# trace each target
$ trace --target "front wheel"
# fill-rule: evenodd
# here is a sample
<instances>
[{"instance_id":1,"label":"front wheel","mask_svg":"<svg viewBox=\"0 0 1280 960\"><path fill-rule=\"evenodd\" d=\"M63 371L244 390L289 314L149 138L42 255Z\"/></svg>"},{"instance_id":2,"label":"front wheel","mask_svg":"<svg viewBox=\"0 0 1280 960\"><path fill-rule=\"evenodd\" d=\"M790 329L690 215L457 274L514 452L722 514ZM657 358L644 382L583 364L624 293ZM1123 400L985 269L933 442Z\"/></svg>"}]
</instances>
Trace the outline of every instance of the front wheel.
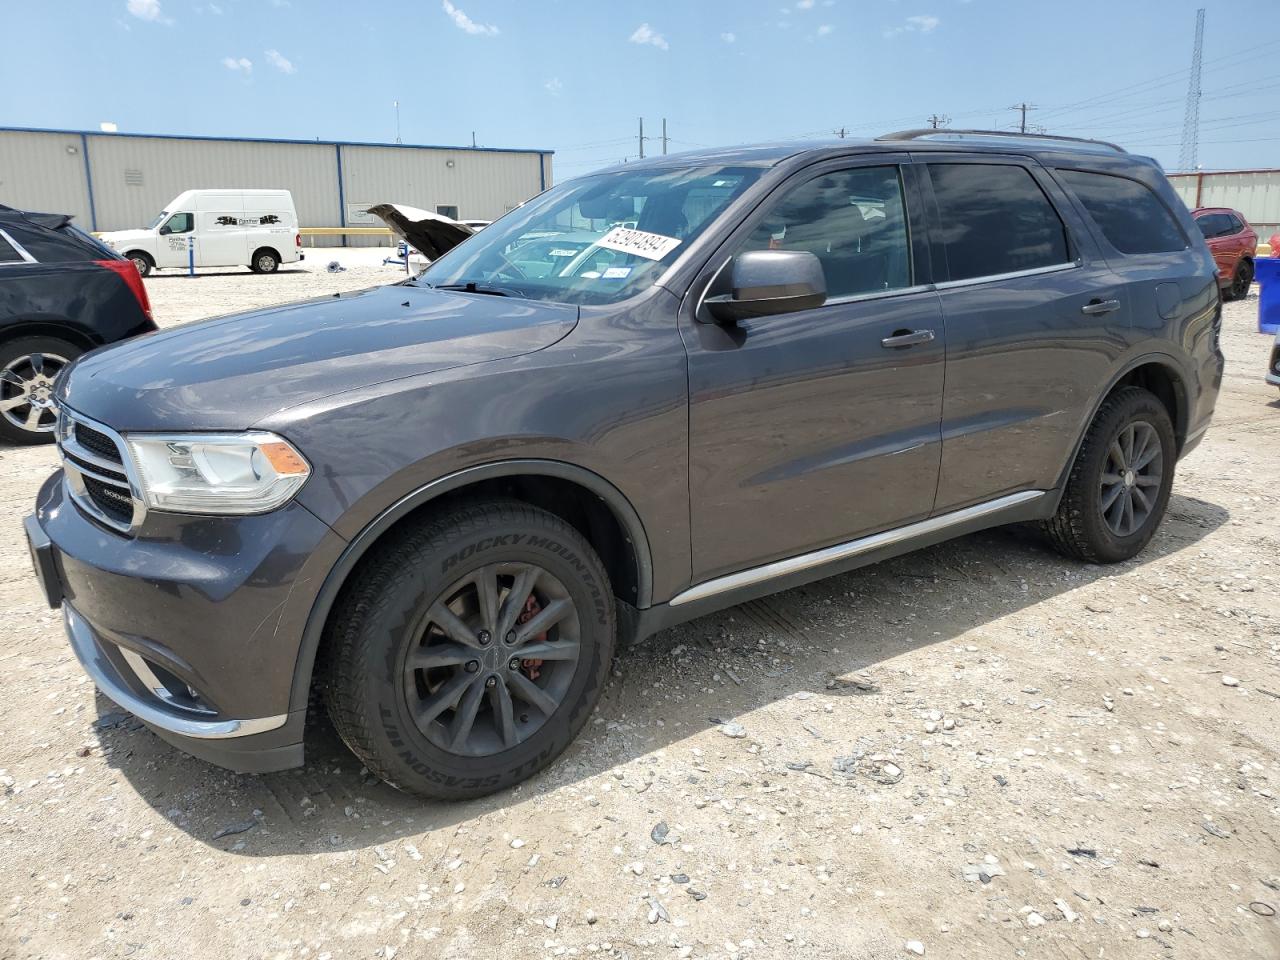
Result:
<instances>
[{"instance_id":1,"label":"front wheel","mask_svg":"<svg viewBox=\"0 0 1280 960\"><path fill-rule=\"evenodd\" d=\"M576 530L552 514L516 501L489 499L391 533L347 584L327 628L325 693L331 717L341 737L370 770L402 790L431 798L458 799L483 795L515 785L552 762L574 739L599 699L615 646L615 610L608 577L595 551Z\"/></svg>"},{"instance_id":2,"label":"front wheel","mask_svg":"<svg viewBox=\"0 0 1280 960\"><path fill-rule=\"evenodd\" d=\"M148 277L154 266L154 262L148 254L142 251L132 251L127 254L127 258L132 262L142 277Z\"/></svg>"},{"instance_id":3,"label":"front wheel","mask_svg":"<svg viewBox=\"0 0 1280 960\"><path fill-rule=\"evenodd\" d=\"M1231 284L1224 293L1224 300L1235 301L1247 297L1253 278L1253 270L1251 264L1246 260L1241 260L1238 265L1233 275Z\"/></svg>"},{"instance_id":4,"label":"front wheel","mask_svg":"<svg viewBox=\"0 0 1280 960\"><path fill-rule=\"evenodd\" d=\"M1115 563L1132 558L1149 543L1165 513L1172 486L1177 446L1173 427L1167 409L1155 395L1139 387L1124 387L1106 400L1091 424L1072 467L1057 513L1043 526L1057 550L1070 557L1097 563Z\"/></svg>"}]
</instances>

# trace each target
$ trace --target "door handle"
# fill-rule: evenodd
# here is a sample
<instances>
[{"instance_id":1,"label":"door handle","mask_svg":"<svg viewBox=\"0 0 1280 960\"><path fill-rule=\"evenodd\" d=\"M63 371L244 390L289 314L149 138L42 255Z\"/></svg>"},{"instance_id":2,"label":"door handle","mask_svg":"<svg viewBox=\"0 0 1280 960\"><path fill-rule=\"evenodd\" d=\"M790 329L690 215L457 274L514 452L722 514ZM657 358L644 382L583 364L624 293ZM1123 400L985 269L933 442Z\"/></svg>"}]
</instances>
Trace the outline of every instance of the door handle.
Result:
<instances>
[{"instance_id":1,"label":"door handle","mask_svg":"<svg viewBox=\"0 0 1280 960\"><path fill-rule=\"evenodd\" d=\"M1086 315L1101 315L1113 312L1121 308L1121 302L1115 299L1109 300L1099 300L1095 299L1081 307L1081 312Z\"/></svg>"},{"instance_id":2,"label":"door handle","mask_svg":"<svg viewBox=\"0 0 1280 960\"><path fill-rule=\"evenodd\" d=\"M881 340L883 347L890 349L899 349L927 343L935 340L935 332L931 330L901 330Z\"/></svg>"}]
</instances>

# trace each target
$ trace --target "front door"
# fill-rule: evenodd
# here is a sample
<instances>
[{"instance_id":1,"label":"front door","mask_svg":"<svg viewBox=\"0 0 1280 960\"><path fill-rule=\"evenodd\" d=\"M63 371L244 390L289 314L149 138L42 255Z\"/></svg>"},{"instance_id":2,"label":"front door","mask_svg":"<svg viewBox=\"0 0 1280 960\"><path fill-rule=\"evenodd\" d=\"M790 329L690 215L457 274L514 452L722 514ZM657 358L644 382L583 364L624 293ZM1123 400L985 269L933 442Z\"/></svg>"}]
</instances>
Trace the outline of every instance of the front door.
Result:
<instances>
[{"instance_id":1,"label":"front door","mask_svg":"<svg viewBox=\"0 0 1280 960\"><path fill-rule=\"evenodd\" d=\"M912 245L912 236L923 236L913 204L907 204L903 166L881 154L874 163L834 162L790 180L739 228L704 271L703 278L720 271L735 253L765 248L814 252L824 269L829 301L820 308L744 320L726 328L711 322L703 307L682 321L690 380L690 496L694 582L799 554L927 517L933 505L939 464L944 342L939 300L919 271L925 259ZM911 346L895 346L892 337L927 331L933 336Z\"/></svg>"},{"instance_id":2,"label":"front door","mask_svg":"<svg viewBox=\"0 0 1280 960\"><path fill-rule=\"evenodd\" d=\"M188 242L194 236L195 214L190 211L179 211L171 214L168 218L158 229L159 234L157 247L156 266L164 268L183 267L188 266ZM200 253L198 247L194 253L198 257Z\"/></svg>"}]
</instances>

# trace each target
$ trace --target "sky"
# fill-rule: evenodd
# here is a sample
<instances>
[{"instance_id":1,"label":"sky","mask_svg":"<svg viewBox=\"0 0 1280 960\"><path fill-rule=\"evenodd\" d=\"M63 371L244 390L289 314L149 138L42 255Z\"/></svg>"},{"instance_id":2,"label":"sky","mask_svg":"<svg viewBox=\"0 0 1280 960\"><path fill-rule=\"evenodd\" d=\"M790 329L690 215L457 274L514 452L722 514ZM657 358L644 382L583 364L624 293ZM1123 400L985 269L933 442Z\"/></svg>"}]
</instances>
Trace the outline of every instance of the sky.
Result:
<instances>
[{"instance_id":1,"label":"sky","mask_svg":"<svg viewBox=\"0 0 1280 960\"><path fill-rule=\"evenodd\" d=\"M127 132L394 142L396 135L409 144L478 145L553 149L556 181L637 156L639 117L645 118L646 154L662 153L661 124L666 118L670 151L767 140L877 135L947 117L952 127L1008 129L1020 120L1012 105L1029 102L1028 123L1057 133L1109 139L1177 171L1197 8L1206 7L1199 163L1206 170L1280 165L1280 0L991 0L326 0L0 0L7 43L0 70L0 126L90 129L108 121Z\"/></svg>"}]
</instances>

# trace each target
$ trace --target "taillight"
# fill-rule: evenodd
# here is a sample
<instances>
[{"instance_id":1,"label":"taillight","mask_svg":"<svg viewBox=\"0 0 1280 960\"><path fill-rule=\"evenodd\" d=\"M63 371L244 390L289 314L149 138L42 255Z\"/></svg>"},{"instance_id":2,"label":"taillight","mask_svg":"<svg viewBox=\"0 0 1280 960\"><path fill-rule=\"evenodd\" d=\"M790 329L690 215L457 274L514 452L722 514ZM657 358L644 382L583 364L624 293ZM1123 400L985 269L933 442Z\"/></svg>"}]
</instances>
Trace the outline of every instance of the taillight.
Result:
<instances>
[{"instance_id":1,"label":"taillight","mask_svg":"<svg viewBox=\"0 0 1280 960\"><path fill-rule=\"evenodd\" d=\"M302 246L300 232L295 235L295 246L299 248Z\"/></svg>"},{"instance_id":2,"label":"taillight","mask_svg":"<svg viewBox=\"0 0 1280 960\"><path fill-rule=\"evenodd\" d=\"M148 320L153 320L151 307L144 283L132 260L101 260L94 263L118 274L124 281L137 300L144 314Z\"/></svg>"}]
</instances>

